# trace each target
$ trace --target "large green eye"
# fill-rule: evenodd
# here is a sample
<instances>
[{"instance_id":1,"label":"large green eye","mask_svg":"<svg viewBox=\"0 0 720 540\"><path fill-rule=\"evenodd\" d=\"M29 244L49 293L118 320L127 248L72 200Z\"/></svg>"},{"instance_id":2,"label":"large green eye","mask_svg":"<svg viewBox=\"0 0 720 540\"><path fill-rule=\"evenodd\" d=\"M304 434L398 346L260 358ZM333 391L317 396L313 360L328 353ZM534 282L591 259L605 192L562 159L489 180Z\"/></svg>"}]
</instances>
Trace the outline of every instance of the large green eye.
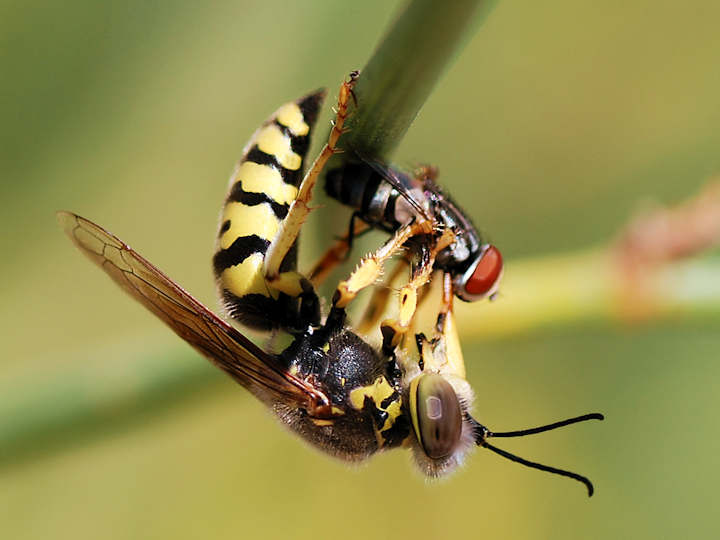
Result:
<instances>
[{"instance_id":1,"label":"large green eye","mask_svg":"<svg viewBox=\"0 0 720 540\"><path fill-rule=\"evenodd\" d=\"M433 459L439 459L449 456L456 447L462 431L462 416L459 401L453 387L439 374L424 374L414 381L411 387L411 409L413 424L417 438L427 456Z\"/></svg>"}]
</instances>

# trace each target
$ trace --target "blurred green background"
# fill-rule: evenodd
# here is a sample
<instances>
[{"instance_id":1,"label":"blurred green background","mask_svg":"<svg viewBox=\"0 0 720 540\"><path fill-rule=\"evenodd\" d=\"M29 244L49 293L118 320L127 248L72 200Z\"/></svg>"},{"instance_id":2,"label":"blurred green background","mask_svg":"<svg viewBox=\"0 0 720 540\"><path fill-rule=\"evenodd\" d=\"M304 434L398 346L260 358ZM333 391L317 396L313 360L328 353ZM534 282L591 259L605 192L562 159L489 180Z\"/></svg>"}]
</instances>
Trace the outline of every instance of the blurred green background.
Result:
<instances>
[{"instance_id":1,"label":"blurred green background","mask_svg":"<svg viewBox=\"0 0 720 540\"><path fill-rule=\"evenodd\" d=\"M230 170L250 134L278 105L320 85L334 89L349 70L362 67L398 6L388 2L101 2L72 0L40 3L5 2L0 9L2 231L0 407L0 533L3 538L219 538L257 537L434 538L454 536L516 538L716 538L715 488L720 478L720 437L717 427L720 340L717 317L677 317L633 327L598 321L465 344L468 375L477 392L476 416L492 429L517 429L599 409L608 419L501 445L523 456L587 474L596 484L597 494L589 501L581 485L515 465L479 449L453 478L429 484L413 470L408 453L394 450L354 469L320 455L283 430L258 403L195 354L77 254L55 224L54 210L71 209L113 230L208 305L216 306L210 263L217 218ZM556 0L549 2L500 2L437 88L399 150L398 161L439 163L443 181L508 257L507 273L514 259L579 249L608 240L644 199L671 203L691 195L720 168L720 61L719 4L711 0L608 2ZM305 235L306 254L328 242L326 235ZM41 433L31 432L39 419L46 421Z\"/></svg>"}]
</instances>

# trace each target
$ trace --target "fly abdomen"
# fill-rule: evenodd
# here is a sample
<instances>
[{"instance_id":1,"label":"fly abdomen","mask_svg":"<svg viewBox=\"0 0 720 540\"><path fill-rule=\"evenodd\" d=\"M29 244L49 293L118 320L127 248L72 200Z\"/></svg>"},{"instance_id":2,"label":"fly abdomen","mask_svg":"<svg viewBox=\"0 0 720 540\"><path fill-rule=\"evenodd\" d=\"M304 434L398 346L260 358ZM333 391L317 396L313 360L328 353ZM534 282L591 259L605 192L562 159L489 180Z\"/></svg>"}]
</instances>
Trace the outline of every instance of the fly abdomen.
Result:
<instances>
[{"instance_id":1,"label":"fly abdomen","mask_svg":"<svg viewBox=\"0 0 720 540\"><path fill-rule=\"evenodd\" d=\"M297 188L303 178L303 163L309 147L311 132L325 95L325 91L318 91L296 101L283 105L255 133L244 150L242 158L231 175L228 194L221 218L213 266L223 302L228 315L248 326L259 329L269 329L281 327L294 327L298 320L298 301L267 286L263 271L263 263L268 247L278 233L280 226L297 194ZM290 271L296 268L296 251L293 247L283 261L281 272Z\"/></svg>"},{"instance_id":2,"label":"fly abdomen","mask_svg":"<svg viewBox=\"0 0 720 540\"><path fill-rule=\"evenodd\" d=\"M326 178L325 189L328 196L357 211L362 220L373 226L389 231L394 231L400 226L395 215L396 200L400 195L397 190L387 183L379 173L363 163L349 163L341 168L333 169L327 173Z\"/></svg>"},{"instance_id":3,"label":"fly abdomen","mask_svg":"<svg viewBox=\"0 0 720 540\"><path fill-rule=\"evenodd\" d=\"M342 167L330 170L326 176L325 190L329 197L336 199L341 203L362 213L366 212L371 199L376 190L381 178L362 163L349 163Z\"/></svg>"}]
</instances>

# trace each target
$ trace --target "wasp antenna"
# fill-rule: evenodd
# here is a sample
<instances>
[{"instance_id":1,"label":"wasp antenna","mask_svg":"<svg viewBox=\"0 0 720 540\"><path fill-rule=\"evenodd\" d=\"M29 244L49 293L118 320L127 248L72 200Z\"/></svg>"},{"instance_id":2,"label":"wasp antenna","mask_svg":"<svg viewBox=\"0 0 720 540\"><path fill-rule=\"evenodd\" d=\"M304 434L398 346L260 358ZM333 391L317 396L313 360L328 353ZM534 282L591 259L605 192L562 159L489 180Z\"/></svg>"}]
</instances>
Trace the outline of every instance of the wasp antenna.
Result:
<instances>
[{"instance_id":1,"label":"wasp antenna","mask_svg":"<svg viewBox=\"0 0 720 540\"><path fill-rule=\"evenodd\" d=\"M589 497L593 496L594 490L593 485L589 479L579 474L534 462L529 461L520 457L503 450L483 441L480 445L507 459L529 467L574 479L584 484L587 488Z\"/></svg>"},{"instance_id":2,"label":"wasp antenna","mask_svg":"<svg viewBox=\"0 0 720 540\"><path fill-rule=\"evenodd\" d=\"M506 432L487 432L484 437L517 437L540 433L543 432L552 430L572 424L589 420L604 420L604 415L597 413L588 414L572 418L546 425L522 430Z\"/></svg>"},{"instance_id":3,"label":"wasp antenna","mask_svg":"<svg viewBox=\"0 0 720 540\"><path fill-rule=\"evenodd\" d=\"M476 444L486 448L503 457L512 461L519 463L528 467L571 478L583 483L588 488L588 497L592 496L594 492L594 488L589 479L579 474L530 461L503 450L492 445L487 442L487 438L494 437L517 437L539 433L551 430L572 424L588 420L603 420L604 416L599 413L591 413L538 427L516 431L496 433L492 432L468 415L467 417L473 427L475 435Z\"/></svg>"}]
</instances>

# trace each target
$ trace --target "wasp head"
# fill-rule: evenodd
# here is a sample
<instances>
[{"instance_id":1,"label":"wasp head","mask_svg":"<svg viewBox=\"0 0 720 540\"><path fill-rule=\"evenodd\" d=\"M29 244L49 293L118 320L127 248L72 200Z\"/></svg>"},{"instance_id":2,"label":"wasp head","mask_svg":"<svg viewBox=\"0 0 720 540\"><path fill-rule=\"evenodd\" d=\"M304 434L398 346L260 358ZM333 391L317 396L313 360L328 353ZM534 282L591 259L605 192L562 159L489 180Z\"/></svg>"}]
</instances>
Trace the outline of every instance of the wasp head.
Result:
<instances>
[{"instance_id":1,"label":"wasp head","mask_svg":"<svg viewBox=\"0 0 720 540\"><path fill-rule=\"evenodd\" d=\"M439 477L451 472L462 463L466 454L474 445L474 436L473 425L467 421L468 416L467 411L471 400L472 392L466 381L458 380L451 384L450 379L438 373L424 372L411 381L409 389L409 411L415 436L414 455L419 468L429 477Z\"/></svg>"}]
</instances>

